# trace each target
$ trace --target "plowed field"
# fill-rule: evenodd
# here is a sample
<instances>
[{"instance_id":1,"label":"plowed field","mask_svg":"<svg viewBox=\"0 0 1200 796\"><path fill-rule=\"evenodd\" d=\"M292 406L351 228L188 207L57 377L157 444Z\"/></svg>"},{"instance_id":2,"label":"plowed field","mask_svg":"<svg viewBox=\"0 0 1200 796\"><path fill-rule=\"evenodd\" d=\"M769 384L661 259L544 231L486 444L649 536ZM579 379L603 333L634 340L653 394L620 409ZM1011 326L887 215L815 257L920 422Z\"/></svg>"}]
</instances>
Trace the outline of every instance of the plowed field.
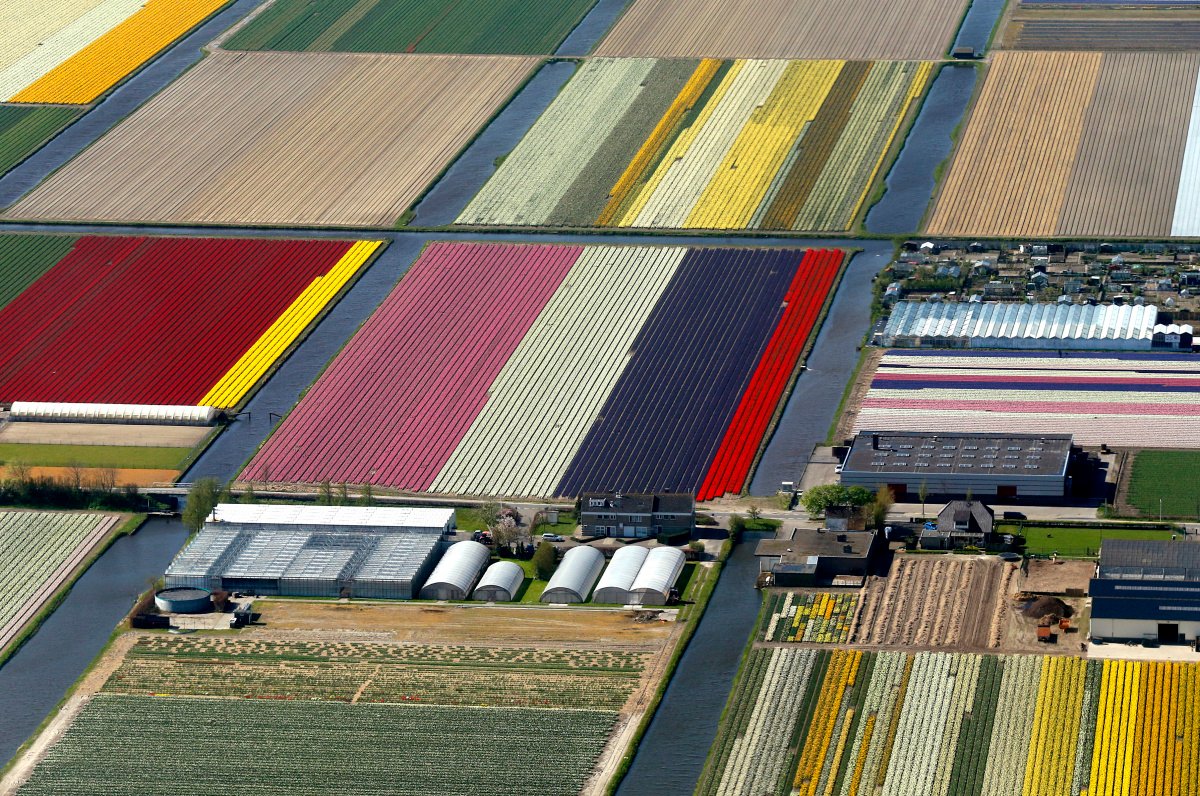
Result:
<instances>
[{"instance_id":1,"label":"plowed field","mask_svg":"<svg viewBox=\"0 0 1200 796\"><path fill-rule=\"evenodd\" d=\"M614 56L807 58L923 60L940 58L946 53L967 4L962 0L896 0L888 3L875 0L651 0L638 0L596 49L596 54Z\"/></svg>"},{"instance_id":2,"label":"plowed field","mask_svg":"<svg viewBox=\"0 0 1200 796\"><path fill-rule=\"evenodd\" d=\"M392 225L521 82L535 61L512 57L247 53L219 52L207 58L44 183L9 212L16 218L252 225L316 225L365 226Z\"/></svg>"},{"instance_id":3,"label":"plowed field","mask_svg":"<svg viewBox=\"0 0 1200 796\"><path fill-rule=\"evenodd\" d=\"M996 55L926 229L937 235L1152 237L1198 234L1193 170L1200 146L1194 102L1200 54L1182 53L1001 52Z\"/></svg>"}]
</instances>

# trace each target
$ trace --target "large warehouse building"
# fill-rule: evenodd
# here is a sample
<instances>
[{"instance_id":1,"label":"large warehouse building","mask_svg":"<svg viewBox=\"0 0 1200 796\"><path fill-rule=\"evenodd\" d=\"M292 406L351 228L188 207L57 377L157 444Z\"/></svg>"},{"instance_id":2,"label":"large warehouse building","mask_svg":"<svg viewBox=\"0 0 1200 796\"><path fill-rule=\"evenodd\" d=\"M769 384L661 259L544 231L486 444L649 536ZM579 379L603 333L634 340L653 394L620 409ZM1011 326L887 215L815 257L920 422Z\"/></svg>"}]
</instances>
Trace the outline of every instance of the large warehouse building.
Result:
<instances>
[{"instance_id":1,"label":"large warehouse building","mask_svg":"<svg viewBox=\"0 0 1200 796\"><path fill-rule=\"evenodd\" d=\"M1158 311L1154 305L1094 305L1067 303L1055 304L899 301L894 307L884 329L881 343L887 347L912 348L916 347L1064 350L1149 350L1153 347Z\"/></svg>"},{"instance_id":2,"label":"large warehouse building","mask_svg":"<svg viewBox=\"0 0 1200 796\"><path fill-rule=\"evenodd\" d=\"M273 595L412 599L441 555L443 532L454 527L454 511L447 509L370 508L219 504L195 538L176 557L166 572L166 585Z\"/></svg>"},{"instance_id":3,"label":"large warehouse building","mask_svg":"<svg viewBox=\"0 0 1200 796\"><path fill-rule=\"evenodd\" d=\"M1200 544L1167 540L1155 541L1105 539L1102 544L1097 575L1090 583L1089 592L1092 602L1090 626L1093 639L1121 641L1155 641L1161 643L1185 643L1200 640Z\"/></svg>"},{"instance_id":4,"label":"large warehouse building","mask_svg":"<svg viewBox=\"0 0 1200 796\"><path fill-rule=\"evenodd\" d=\"M1072 452L1072 437L1068 435L1024 435L945 433L930 434L879 430L860 432L855 438L842 465L840 481L845 486L861 486L873 490L886 484L898 501L919 494L923 485L929 496L960 497L968 494L980 498L1063 497L1069 488L1068 469Z\"/></svg>"}]
</instances>

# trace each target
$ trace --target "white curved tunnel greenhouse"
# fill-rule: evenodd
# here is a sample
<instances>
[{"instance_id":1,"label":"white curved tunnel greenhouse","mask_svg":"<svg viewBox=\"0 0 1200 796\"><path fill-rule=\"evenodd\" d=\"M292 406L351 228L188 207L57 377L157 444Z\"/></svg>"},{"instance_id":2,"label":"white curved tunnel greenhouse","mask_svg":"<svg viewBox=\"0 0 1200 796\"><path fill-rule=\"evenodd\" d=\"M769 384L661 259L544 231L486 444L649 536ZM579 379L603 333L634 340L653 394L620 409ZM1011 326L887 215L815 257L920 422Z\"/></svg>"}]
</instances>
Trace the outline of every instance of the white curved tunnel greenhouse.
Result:
<instances>
[{"instance_id":1,"label":"white curved tunnel greenhouse","mask_svg":"<svg viewBox=\"0 0 1200 796\"><path fill-rule=\"evenodd\" d=\"M541 596L541 601L545 603L580 603L586 601L604 565L604 554L594 547L578 546L568 550L547 585Z\"/></svg>"},{"instance_id":2,"label":"white curved tunnel greenhouse","mask_svg":"<svg viewBox=\"0 0 1200 796\"><path fill-rule=\"evenodd\" d=\"M616 551L599 581L593 597L594 602L625 605L629 603L632 586L650 552L648 548L641 546L626 546Z\"/></svg>"},{"instance_id":3,"label":"white curved tunnel greenhouse","mask_svg":"<svg viewBox=\"0 0 1200 796\"><path fill-rule=\"evenodd\" d=\"M473 593L473 599L495 602L509 602L515 599L524 580L524 570L516 563L509 561L497 561L487 569Z\"/></svg>"},{"instance_id":4,"label":"white curved tunnel greenhouse","mask_svg":"<svg viewBox=\"0 0 1200 796\"><path fill-rule=\"evenodd\" d=\"M452 600L467 600L478 577L490 558L490 553L487 547L476 541L460 541L450 546L430 575L420 592L421 599Z\"/></svg>"}]
</instances>

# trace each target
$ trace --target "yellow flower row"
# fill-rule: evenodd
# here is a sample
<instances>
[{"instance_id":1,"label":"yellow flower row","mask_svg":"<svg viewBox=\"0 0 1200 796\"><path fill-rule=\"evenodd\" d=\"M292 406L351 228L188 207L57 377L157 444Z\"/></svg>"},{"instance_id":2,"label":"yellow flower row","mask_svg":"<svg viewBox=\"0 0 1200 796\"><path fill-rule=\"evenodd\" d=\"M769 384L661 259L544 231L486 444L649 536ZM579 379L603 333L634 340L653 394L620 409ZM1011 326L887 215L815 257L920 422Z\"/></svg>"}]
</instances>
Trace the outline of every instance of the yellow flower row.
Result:
<instances>
[{"instance_id":1,"label":"yellow flower row","mask_svg":"<svg viewBox=\"0 0 1200 796\"><path fill-rule=\"evenodd\" d=\"M140 10L12 97L10 101L20 103L89 104L166 46L224 5L229 0L149 0Z\"/></svg>"},{"instance_id":2,"label":"yellow flower row","mask_svg":"<svg viewBox=\"0 0 1200 796\"><path fill-rule=\"evenodd\" d=\"M1070 790L1073 761L1080 723L1087 661L1079 658L1050 657L1043 659L1039 682L1034 724L1026 767L1023 794L1027 796L1039 796L1046 793L1066 793Z\"/></svg>"},{"instance_id":3,"label":"yellow flower row","mask_svg":"<svg viewBox=\"0 0 1200 796\"><path fill-rule=\"evenodd\" d=\"M268 329L200 401L197 405L224 408L235 407L323 310L382 244L377 241L361 241L354 244L328 273L315 279Z\"/></svg>"},{"instance_id":4,"label":"yellow flower row","mask_svg":"<svg viewBox=\"0 0 1200 796\"><path fill-rule=\"evenodd\" d=\"M830 657L822 687L800 757L793 785L801 796L814 796L818 783L818 775L830 747L846 690L854 685L862 655L860 651L835 650Z\"/></svg>"}]
</instances>

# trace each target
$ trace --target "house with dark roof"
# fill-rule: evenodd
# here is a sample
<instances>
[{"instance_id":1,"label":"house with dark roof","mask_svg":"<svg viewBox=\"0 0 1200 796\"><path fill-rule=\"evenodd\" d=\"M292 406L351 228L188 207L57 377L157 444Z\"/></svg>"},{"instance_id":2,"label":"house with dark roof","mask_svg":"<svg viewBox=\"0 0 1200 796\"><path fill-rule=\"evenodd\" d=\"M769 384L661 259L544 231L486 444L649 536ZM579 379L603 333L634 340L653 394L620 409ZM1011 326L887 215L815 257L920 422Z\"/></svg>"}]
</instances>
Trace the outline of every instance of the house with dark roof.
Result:
<instances>
[{"instance_id":1,"label":"house with dark roof","mask_svg":"<svg viewBox=\"0 0 1200 796\"><path fill-rule=\"evenodd\" d=\"M968 546L983 547L991 540L994 526L994 511L980 500L956 500L948 503L939 512L936 527L924 529L920 535L920 546L925 549L952 549Z\"/></svg>"},{"instance_id":2,"label":"house with dark roof","mask_svg":"<svg viewBox=\"0 0 1200 796\"><path fill-rule=\"evenodd\" d=\"M580 523L584 536L645 539L662 535L672 537L691 532L695 526L695 500L691 494L647 494L594 493L582 495L580 501Z\"/></svg>"},{"instance_id":3,"label":"house with dark roof","mask_svg":"<svg viewBox=\"0 0 1200 796\"><path fill-rule=\"evenodd\" d=\"M1105 539L1102 544L1096 576L1089 584L1091 603L1091 634L1094 639L1122 641L1152 640L1161 643L1195 642L1200 636L1200 544L1170 540L1131 540Z\"/></svg>"}]
</instances>

